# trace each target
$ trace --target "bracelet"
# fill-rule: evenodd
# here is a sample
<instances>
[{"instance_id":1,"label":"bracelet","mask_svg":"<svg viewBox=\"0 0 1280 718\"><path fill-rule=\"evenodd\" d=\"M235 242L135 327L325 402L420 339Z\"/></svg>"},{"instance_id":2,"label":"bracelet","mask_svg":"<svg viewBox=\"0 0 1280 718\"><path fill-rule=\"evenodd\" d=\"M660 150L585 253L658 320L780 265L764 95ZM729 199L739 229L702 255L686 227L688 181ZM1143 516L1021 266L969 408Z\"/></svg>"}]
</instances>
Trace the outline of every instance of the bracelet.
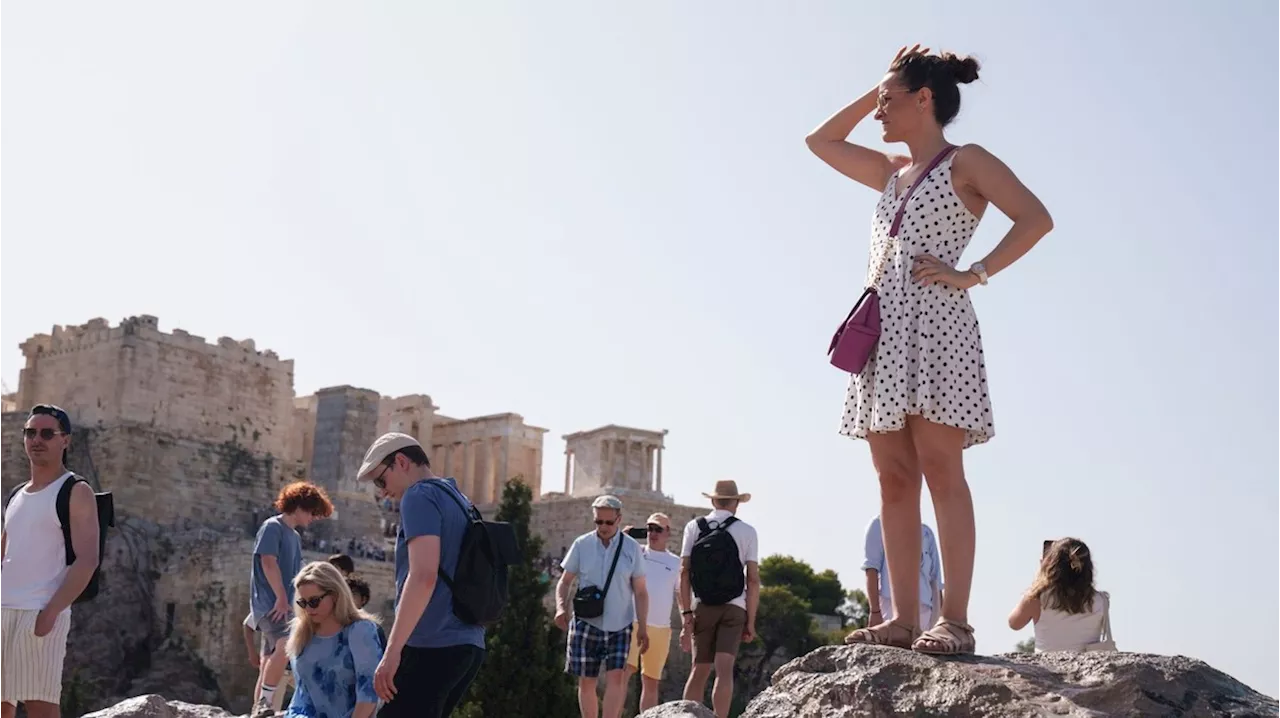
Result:
<instances>
[{"instance_id":1,"label":"bracelet","mask_svg":"<svg viewBox=\"0 0 1280 718\"><path fill-rule=\"evenodd\" d=\"M692 610L682 610L681 613L682 616L689 615L691 615L695 612Z\"/></svg>"}]
</instances>

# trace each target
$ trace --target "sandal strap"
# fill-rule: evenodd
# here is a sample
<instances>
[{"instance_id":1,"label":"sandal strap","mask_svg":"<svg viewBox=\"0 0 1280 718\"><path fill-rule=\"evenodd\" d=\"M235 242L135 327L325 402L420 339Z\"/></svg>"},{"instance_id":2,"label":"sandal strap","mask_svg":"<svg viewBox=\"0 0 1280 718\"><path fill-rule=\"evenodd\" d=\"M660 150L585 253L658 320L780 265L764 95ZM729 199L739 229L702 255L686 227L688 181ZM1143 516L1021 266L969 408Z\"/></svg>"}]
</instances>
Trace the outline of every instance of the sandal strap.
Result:
<instances>
[{"instance_id":1,"label":"sandal strap","mask_svg":"<svg viewBox=\"0 0 1280 718\"><path fill-rule=\"evenodd\" d=\"M916 640L924 640L943 646L948 650L958 650L965 647L974 638L974 630L972 626L966 623L943 618L932 628L922 633Z\"/></svg>"}]
</instances>

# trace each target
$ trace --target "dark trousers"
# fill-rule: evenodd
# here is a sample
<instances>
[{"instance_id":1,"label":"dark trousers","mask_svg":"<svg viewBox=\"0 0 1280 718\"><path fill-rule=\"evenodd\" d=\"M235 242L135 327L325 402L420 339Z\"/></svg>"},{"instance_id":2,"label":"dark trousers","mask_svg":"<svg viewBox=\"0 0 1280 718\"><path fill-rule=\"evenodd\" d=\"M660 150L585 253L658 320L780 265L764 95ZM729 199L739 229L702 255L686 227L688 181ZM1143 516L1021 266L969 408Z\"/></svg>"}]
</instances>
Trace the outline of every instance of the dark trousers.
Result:
<instances>
[{"instance_id":1,"label":"dark trousers","mask_svg":"<svg viewBox=\"0 0 1280 718\"><path fill-rule=\"evenodd\" d=\"M469 644L438 648L419 648L406 646L402 649L401 662L395 677L396 695L378 713L378 718L448 718L460 702L479 671L485 656L485 650Z\"/></svg>"}]
</instances>

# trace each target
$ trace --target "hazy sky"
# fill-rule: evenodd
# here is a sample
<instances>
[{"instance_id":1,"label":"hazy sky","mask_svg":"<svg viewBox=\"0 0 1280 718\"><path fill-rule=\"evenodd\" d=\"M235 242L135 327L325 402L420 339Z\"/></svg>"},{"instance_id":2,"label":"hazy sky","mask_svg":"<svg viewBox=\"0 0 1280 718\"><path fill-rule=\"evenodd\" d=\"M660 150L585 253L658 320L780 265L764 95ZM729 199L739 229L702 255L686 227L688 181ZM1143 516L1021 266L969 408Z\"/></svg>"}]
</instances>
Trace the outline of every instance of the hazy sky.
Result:
<instances>
[{"instance_id":1,"label":"hazy sky","mask_svg":"<svg viewBox=\"0 0 1280 718\"><path fill-rule=\"evenodd\" d=\"M1122 650L1196 656L1273 696L1277 694L1277 180L1277 5L1260 2L912 3L432 3L49 3L12 1L3 8L3 380L16 388L22 339L56 325L155 313L164 329L247 338L296 361L296 392L349 383L390 394L427 393L452 417L514 411L548 429L544 486L555 490L563 477L563 434L611 423L670 430L664 470L668 491L691 504L719 478L733 478L756 497L741 514L759 527L762 552L795 554L859 587L862 529L879 508L867 445L837 435L847 378L825 362L826 343L863 282L874 193L842 178L806 152L804 134L877 81L898 46L917 42L979 55L983 79L967 87L952 141L980 143L1006 161L1049 207L1058 227L1035 251L972 295L982 321L997 437L965 454L979 522L972 616L981 652L1006 652L1020 639L1003 621L1035 572L1042 539L1074 534L1090 543ZM993 207L964 261L984 255L1010 225ZM854 138L879 147L876 128L863 126Z\"/></svg>"}]
</instances>

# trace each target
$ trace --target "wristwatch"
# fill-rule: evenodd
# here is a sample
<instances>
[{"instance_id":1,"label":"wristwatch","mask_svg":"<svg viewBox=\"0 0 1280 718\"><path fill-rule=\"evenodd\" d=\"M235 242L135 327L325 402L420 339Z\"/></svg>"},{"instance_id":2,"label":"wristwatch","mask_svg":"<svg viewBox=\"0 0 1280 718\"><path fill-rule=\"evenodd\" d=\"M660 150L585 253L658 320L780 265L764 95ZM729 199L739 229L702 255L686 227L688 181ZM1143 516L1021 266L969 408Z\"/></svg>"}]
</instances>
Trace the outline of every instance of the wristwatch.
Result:
<instances>
[{"instance_id":1,"label":"wristwatch","mask_svg":"<svg viewBox=\"0 0 1280 718\"><path fill-rule=\"evenodd\" d=\"M969 272L973 273L978 277L980 285L987 286L989 278L985 266L980 262L976 262L969 267Z\"/></svg>"}]
</instances>

